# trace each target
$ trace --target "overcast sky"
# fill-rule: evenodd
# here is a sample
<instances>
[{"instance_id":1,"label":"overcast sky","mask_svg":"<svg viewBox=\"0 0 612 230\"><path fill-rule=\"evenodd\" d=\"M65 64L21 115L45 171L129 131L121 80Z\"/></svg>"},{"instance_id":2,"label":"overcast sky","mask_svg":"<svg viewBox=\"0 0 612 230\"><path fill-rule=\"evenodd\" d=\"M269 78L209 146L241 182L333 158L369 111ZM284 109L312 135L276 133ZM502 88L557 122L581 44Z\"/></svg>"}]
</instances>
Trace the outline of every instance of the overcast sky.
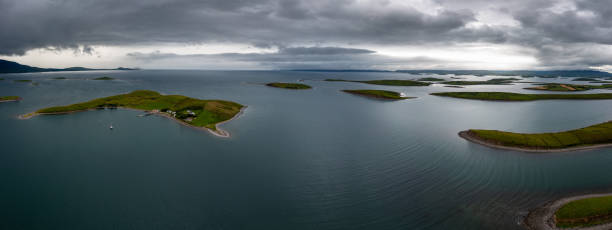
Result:
<instances>
[{"instance_id":1,"label":"overcast sky","mask_svg":"<svg viewBox=\"0 0 612 230\"><path fill-rule=\"evenodd\" d=\"M594 68L612 69L612 3L608 0L206 0L0 0L0 58L43 67L58 67L81 66L103 68L123 66L157 69L284 69L307 68L357 69L571 69Z\"/></svg>"}]
</instances>

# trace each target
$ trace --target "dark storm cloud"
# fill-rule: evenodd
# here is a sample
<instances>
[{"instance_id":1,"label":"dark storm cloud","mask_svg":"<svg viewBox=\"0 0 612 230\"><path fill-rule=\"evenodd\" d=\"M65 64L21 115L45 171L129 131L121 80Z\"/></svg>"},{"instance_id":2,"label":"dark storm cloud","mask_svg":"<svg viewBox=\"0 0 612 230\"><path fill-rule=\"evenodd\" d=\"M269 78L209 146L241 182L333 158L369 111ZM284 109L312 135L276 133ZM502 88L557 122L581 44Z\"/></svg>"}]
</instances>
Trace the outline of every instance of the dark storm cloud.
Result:
<instances>
[{"instance_id":1,"label":"dark storm cloud","mask_svg":"<svg viewBox=\"0 0 612 230\"><path fill-rule=\"evenodd\" d=\"M143 1L105 0L0 0L0 55L20 55L31 49L39 48L58 49L71 48L85 54L96 53L91 47L98 45L113 45L122 46L172 44L235 43L250 44L257 47L280 49L277 55L290 55L321 54L338 52L347 55L367 54L372 52L356 49L321 47L301 50L300 46L339 44L346 47L356 44L366 46L437 44L442 47L470 43L510 44L534 49L543 66L581 66L612 63L606 59L610 50L607 46L612 44L612 4L607 0L541 0L537 1L521 0L511 1L503 0L430 0L439 6L434 9L420 8L412 4L396 4L389 0L358 1L354 0L156 0ZM493 23L497 18L482 21L482 14L507 15L508 20L514 20L517 25L502 25ZM369 59L381 55L366 55ZM474 23L479 26L469 26Z\"/></svg>"},{"instance_id":2,"label":"dark storm cloud","mask_svg":"<svg viewBox=\"0 0 612 230\"><path fill-rule=\"evenodd\" d=\"M52 46L62 48L72 48L81 45L135 45L162 43L184 43L229 42L256 44L291 45L298 43L336 42L349 43L405 43L411 41L427 41L436 37L443 37L450 31L460 28L473 19L472 13L464 10L454 11L448 10L442 11L435 15L426 14L411 8L397 9L385 6L385 1L375 1L366 5L347 0L333 1L280 0L251 0L247 1L225 0L210 0L206 1L186 0L123 1L115 0L0 0L0 54L22 54L29 49Z\"/></svg>"},{"instance_id":3,"label":"dark storm cloud","mask_svg":"<svg viewBox=\"0 0 612 230\"><path fill-rule=\"evenodd\" d=\"M414 64L419 65L423 63L442 62L439 60L425 57L399 58L390 57L376 54L372 51L360 49L356 49L333 47L296 47L294 48L285 48L273 53L234 53L182 55L171 53L163 53L158 51L149 53L143 53L139 52L129 53L128 57L138 61L141 66L147 66L147 63L181 63L187 61L203 63L201 65L206 65L215 66L221 63L255 63L259 67L269 69L304 69L315 68L338 69L370 69L392 65Z\"/></svg>"}]
</instances>

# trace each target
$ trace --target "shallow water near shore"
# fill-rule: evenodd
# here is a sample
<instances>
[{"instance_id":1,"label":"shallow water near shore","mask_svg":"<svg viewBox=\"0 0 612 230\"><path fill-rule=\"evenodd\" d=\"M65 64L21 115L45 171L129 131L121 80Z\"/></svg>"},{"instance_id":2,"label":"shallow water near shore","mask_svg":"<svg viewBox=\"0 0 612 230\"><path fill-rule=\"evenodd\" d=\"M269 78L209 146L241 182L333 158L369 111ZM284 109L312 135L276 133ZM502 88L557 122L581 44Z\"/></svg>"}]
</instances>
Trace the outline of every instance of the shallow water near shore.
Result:
<instances>
[{"instance_id":1,"label":"shallow water near shore","mask_svg":"<svg viewBox=\"0 0 612 230\"><path fill-rule=\"evenodd\" d=\"M612 148L566 153L540 155L493 149L471 143L459 137L457 132L471 128L496 129L519 132L545 132L580 128L612 119L612 101L575 101L491 102L430 96L431 92L456 91L498 91L528 93L546 93L521 89L531 84L480 86L453 88L437 85L426 87L394 87L345 82L324 82L325 78L365 79L416 79L424 76L396 73L372 73L269 71L180 71L147 70L143 71L114 71L5 74L0 82L0 95L17 95L25 100L0 104L0 185L0 229L523 229L517 222L529 209L556 198L593 191L608 191L612 186ZM231 138L221 138L158 116L137 117L143 112L129 110L105 110L53 116L38 116L28 120L17 120L17 116L45 107L69 104L137 90L146 89L204 99L220 99L233 101L249 106L240 117L220 126L231 134ZM375 100L340 92L344 89L379 89L396 91L419 98L399 101ZM267 87L262 84L273 81L298 82L314 86L311 90L290 90ZM568 80L529 78L522 81L562 82ZM102 75L118 79L110 81L88 80ZM14 79L31 79L39 85L13 82ZM608 90L593 90L578 93L612 92ZM53 80L64 76L67 80ZM469 77L476 80L489 78Z\"/></svg>"}]
</instances>

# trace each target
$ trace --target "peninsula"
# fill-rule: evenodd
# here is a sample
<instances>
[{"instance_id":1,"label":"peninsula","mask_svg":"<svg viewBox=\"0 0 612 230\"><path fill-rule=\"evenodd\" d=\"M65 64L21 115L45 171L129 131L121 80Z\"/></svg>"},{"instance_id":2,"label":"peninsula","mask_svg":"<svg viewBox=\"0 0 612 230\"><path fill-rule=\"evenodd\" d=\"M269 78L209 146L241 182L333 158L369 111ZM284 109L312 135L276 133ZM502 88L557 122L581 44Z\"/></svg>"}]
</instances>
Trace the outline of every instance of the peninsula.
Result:
<instances>
[{"instance_id":1,"label":"peninsula","mask_svg":"<svg viewBox=\"0 0 612 230\"><path fill-rule=\"evenodd\" d=\"M311 89L312 87L308 85L296 83L287 83L275 82L271 82L273 83L268 83L265 85L272 87L288 89Z\"/></svg>"},{"instance_id":2,"label":"peninsula","mask_svg":"<svg viewBox=\"0 0 612 230\"><path fill-rule=\"evenodd\" d=\"M34 112L20 116L21 119L28 119L37 115L46 115L65 114L100 109L126 108L147 111L148 113L160 115L175 120L182 124L198 128L206 129L218 136L225 137L229 137L229 133L223 130L219 129L217 125L230 120L237 116L246 107L237 103L228 101L218 100L202 100L179 95L162 95L155 91L143 90L138 90L130 93L95 99L90 101L64 106L51 107L38 110Z\"/></svg>"},{"instance_id":3,"label":"peninsula","mask_svg":"<svg viewBox=\"0 0 612 230\"><path fill-rule=\"evenodd\" d=\"M555 100L553 99L562 100L601 100L612 99L612 93L584 94L522 94L518 93L498 92L441 92L437 93L431 93L431 95L457 98L478 100L501 101L524 101L547 100Z\"/></svg>"},{"instance_id":4,"label":"peninsula","mask_svg":"<svg viewBox=\"0 0 612 230\"><path fill-rule=\"evenodd\" d=\"M22 100L22 98L17 96L0 96L0 102L9 102L18 101Z\"/></svg>"},{"instance_id":5,"label":"peninsula","mask_svg":"<svg viewBox=\"0 0 612 230\"><path fill-rule=\"evenodd\" d=\"M332 79L327 79L324 81L337 82L352 82L370 84L378 85L395 86L428 86L432 84L433 83L428 82L424 82L409 80L366 80L362 81L354 80Z\"/></svg>"},{"instance_id":6,"label":"peninsula","mask_svg":"<svg viewBox=\"0 0 612 230\"><path fill-rule=\"evenodd\" d=\"M587 127L574 130L552 133L532 133L534 134L506 132L495 130L488 130L472 129L459 132L459 136L469 141L490 147L495 148L518 151L540 153L574 151L591 149L603 147L612 147L612 121L606 122Z\"/></svg>"},{"instance_id":7,"label":"peninsula","mask_svg":"<svg viewBox=\"0 0 612 230\"><path fill-rule=\"evenodd\" d=\"M357 95L368 97L382 99L397 100L412 99L417 97L403 97L400 93L392 91L382 90L341 90L344 92Z\"/></svg>"},{"instance_id":8,"label":"peninsula","mask_svg":"<svg viewBox=\"0 0 612 230\"><path fill-rule=\"evenodd\" d=\"M530 229L558 229L562 228L581 229L612 229L612 193L603 193L601 194L591 194L568 197L551 202L530 211L524 220L524 224Z\"/></svg>"},{"instance_id":9,"label":"peninsula","mask_svg":"<svg viewBox=\"0 0 612 230\"><path fill-rule=\"evenodd\" d=\"M533 90L555 91L563 91L568 92L583 91L597 89L607 89L612 88L612 84L592 85L579 85L571 84L551 83L545 83L541 84L535 84L540 86L524 88L526 89Z\"/></svg>"}]
</instances>

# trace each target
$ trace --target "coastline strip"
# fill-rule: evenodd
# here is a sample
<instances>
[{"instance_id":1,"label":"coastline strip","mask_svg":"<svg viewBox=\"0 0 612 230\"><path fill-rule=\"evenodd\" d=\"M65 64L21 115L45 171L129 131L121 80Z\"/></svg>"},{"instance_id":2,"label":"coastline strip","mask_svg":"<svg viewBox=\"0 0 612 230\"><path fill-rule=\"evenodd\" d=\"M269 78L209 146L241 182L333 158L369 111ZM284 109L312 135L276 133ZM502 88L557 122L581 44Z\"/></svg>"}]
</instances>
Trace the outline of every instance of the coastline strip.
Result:
<instances>
[{"instance_id":1,"label":"coastline strip","mask_svg":"<svg viewBox=\"0 0 612 230\"><path fill-rule=\"evenodd\" d=\"M555 230L562 229L566 230L570 229L591 230L607 230L612 229L612 223L603 224L584 228L557 228L555 221L555 213L564 205L573 201L591 198L606 196L611 196L612 193L600 193L596 194L590 194L568 197L556 200L534 209L530 211L528 215L524 219L522 224L528 229L533 230Z\"/></svg>"},{"instance_id":2,"label":"coastline strip","mask_svg":"<svg viewBox=\"0 0 612 230\"><path fill-rule=\"evenodd\" d=\"M580 151L596 149L601 148L612 147L612 143L606 144L599 144L580 146L571 147L565 148L547 149L543 148L532 148L524 147L508 146L496 144L473 135L469 130L465 130L458 133L459 136L471 142L492 148L515 151L531 153L550 153L563 152Z\"/></svg>"}]
</instances>

